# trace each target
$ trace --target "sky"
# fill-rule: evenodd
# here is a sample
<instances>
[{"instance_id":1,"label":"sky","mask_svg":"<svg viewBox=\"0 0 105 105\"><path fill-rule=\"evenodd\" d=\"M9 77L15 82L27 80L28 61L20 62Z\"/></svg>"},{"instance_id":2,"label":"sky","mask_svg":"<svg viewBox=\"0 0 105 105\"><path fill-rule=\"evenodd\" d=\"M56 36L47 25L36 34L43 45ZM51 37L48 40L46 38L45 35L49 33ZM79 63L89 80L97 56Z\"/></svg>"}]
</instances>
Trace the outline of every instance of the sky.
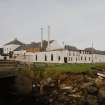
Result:
<instances>
[{"instance_id":1,"label":"sky","mask_svg":"<svg viewBox=\"0 0 105 105\"><path fill-rule=\"evenodd\" d=\"M78 47L79 48L83 49L87 47L91 47L92 45L92 40L93 42L93 46L97 49L101 50L105 50L105 45L104 47L105 39L105 0L0 0L0 45L2 45L16 38L25 43L29 43L35 41L40 41L40 29L42 26L44 30L43 35L44 33L44 39L48 40L47 39L47 28L49 24L51 28L51 39L56 39L59 43L63 43L73 45Z\"/></svg>"}]
</instances>

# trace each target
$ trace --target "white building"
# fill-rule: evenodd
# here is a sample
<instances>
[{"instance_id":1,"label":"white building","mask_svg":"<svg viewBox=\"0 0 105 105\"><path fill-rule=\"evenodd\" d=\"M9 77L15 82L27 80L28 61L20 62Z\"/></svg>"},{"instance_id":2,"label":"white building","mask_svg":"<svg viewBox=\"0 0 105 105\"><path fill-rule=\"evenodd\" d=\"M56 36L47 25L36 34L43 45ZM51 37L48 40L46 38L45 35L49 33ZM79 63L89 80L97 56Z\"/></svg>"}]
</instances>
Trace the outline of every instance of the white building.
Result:
<instances>
[{"instance_id":1,"label":"white building","mask_svg":"<svg viewBox=\"0 0 105 105\"><path fill-rule=\"evenodd\" d=\"M43 45L44 49L43 51L31 52L27 52L25 49L26 45L25 47L24 44L16 39L14 40L9 43L8 43L3 46L3 52L4 54L8 54L12 51L13 52L13 56L15 60L25 62L35 62L52 63L105 63L105 54L101 52L103 51L98 51L98 54L97 51L94 51L92 54L92 51L84 50L80 50L76 48L71 46L70 48L70 46L66 48L61 44L60 44L56 41L54 40L50 41L49 46L49 48L47 43L45 40L45 43ZM33 47L38 48L40 49L41 47L41 43L40 42L36 43L35 43L34 47L32 43L32 45ZM0 55L0 59L3 59L2 55L1 57ZM27 46L30 47L32 46Z\"/></svg>"},{"instance_id":2,"label":"white building","mask_svg":"<svg viewBox=\"0 0 105 105\"><path fill-rule=\"evenodd\" d=\"M8 59L12 58L13 55L15 50L21 46L22 45L24 44L16 39L14 39L14 40L0 47L0 56L1 54L0 59Z\"/></svg>"},{"instance_id":3,"label":"white building","mask_svg":"<svg viewBox=\"0 0 105 105\"><path fill-rule=\"evenodd\" d=\"M20 55L22 56L16 60L20 60L24 62L36 62L51 63L105 63L105 55L101 54L93 53L93 54L89 51L83 50L73 49L69 49L69 50L64 48L63 46L58 44L57 41L53 41L50 46L52 48L48 49L46 46L46 51L40 52L34 52L36 53L29 52L25 52L25 55L24 56Z\"/></svg>"},{"instance_id":4,"label":"white building","mask_svg":"<svg viewBox=\"0 0 105 105\"><path fill-rule=\"evenodd\" d=\"M22 45L24 44L16 39L14 39L14 40L8 43L3 46L3 52L4 54L8 54L16 49Z\"/></svg>"}]
</instances>

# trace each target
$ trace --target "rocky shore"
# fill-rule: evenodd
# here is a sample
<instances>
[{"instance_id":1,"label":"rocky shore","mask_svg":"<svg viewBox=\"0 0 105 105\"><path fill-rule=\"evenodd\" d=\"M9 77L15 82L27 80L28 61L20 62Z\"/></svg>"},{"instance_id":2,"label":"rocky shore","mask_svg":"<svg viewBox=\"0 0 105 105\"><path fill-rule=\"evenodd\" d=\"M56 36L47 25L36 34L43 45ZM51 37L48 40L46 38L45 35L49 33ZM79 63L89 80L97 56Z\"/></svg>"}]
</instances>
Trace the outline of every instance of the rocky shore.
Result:
<instances>
[{"instance_id":1,"label":"rocky shore","mask_svg":"<svg viewBox=\"0 0 105 105\"><path fill-rule=\"evenodd\" d=\"M27 104L28 105L27 101L30 103L32 103L32 105L65 105L105 105L105 79L101 77L100 78L97 74L98 71L95 72L81 73L74 74L76 73L65 73L61 75L60 75L56 78L48 78L46 81L46 85L44 85L44 94L42 95L40 95L37 89L37 93L33 93L35 94L35 97L32 97L32 92L28 95L26 96L28 100L26 100L27 99L23 98ZM28 85L24 83L25 88ZM20 104L23 105L25 104ZM28 84L29 86L29 83Z\"/></svg>"}]
</instances>

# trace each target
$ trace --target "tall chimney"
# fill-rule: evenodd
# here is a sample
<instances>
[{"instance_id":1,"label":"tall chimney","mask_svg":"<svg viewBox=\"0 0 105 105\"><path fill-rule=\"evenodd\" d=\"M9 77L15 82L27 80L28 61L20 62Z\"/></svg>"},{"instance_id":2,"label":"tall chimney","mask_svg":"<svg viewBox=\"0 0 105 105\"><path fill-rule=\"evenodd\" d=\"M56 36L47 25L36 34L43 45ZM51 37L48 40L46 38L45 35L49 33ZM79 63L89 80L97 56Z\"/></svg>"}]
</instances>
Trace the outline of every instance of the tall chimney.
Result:
<instances>
[{"instance_id":1,"label":"tall chimney","mask_svg":"<svg viewBox=\"0 0 105 105\"><path fill-rule=\"evenodd\" d=\"M43 28L41 26L40 30L41 28L41 50L43 47Z\"/></svg>"},{"instance_id":2,"label":"tall chimney","mask_svg":"<svg viewBox=\"0 0 105 105\"><path fill-rule=\"evenodd\" d=\"M48 50L50 47L50 26L48 24Z\"/></svg>"}]
</instances>

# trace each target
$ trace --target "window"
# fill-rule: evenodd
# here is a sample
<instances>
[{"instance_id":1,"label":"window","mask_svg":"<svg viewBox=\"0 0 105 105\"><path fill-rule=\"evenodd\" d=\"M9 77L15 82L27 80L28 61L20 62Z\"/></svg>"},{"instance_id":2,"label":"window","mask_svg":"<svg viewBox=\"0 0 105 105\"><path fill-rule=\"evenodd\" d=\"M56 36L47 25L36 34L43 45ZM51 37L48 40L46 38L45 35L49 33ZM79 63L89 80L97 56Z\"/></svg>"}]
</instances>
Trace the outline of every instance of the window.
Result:
<instances>
[{"instance_id":1,"label":"window","mask_svg":"<svg viewBox=\"0 0 105 105\"><path fill-rule=\"evenodd\" d=\"M45 61L47 61L47 56L45 54Z\"/></svg>"},{"instance_id":2,"label":"window","mask_svg":"<svg viewBox=\"0 0 105 105\"><path fill-rule=\"evenodd\" d=\"M36 62L37 60L37 54L36 56Z\"/></svg>"},{"instance_id":3,"label":"window","mask_svg":"<svg viewBox=\"0 0 105 105\"><path fill-rule=\"evenodd\" d=\"M84 57L81 57L81 61L83 58Z\"/></svg>"},{"instance_id":4,"label":"window","mask_svg":"<svg viewBox=\"0 0 105 105\"><path fill-rule=\"evenodd\" d=\"M71 60L72 62L72 58L71 56Z\"/></svg>"},{"instance_id":5,"label":"window","mask_svg":"<svg viewBox=\"0 0 105 105\"><path fill-rule=\"evenodd\" d=\"M90 58L89 56L89 60L90 62Z\"/></svg>"},{"instance_id":6,"label":"window","mask_svg":"<svg viewBox=\"0 0 105 105\"><path fill-rule=\"evenodd\" d=\"M58 58L58 61L60 61L61 57L60 59L60 55Z\"/></svg>"},{"instance_id":7,"label":"window","mask_svg":"<svg viewBox=\"0 0 105 105\"><path fill-rule=\"evenodd\" d=\"M53 54L51 54L51 61L53 61Z\"/></svg>"}]
</instances>

